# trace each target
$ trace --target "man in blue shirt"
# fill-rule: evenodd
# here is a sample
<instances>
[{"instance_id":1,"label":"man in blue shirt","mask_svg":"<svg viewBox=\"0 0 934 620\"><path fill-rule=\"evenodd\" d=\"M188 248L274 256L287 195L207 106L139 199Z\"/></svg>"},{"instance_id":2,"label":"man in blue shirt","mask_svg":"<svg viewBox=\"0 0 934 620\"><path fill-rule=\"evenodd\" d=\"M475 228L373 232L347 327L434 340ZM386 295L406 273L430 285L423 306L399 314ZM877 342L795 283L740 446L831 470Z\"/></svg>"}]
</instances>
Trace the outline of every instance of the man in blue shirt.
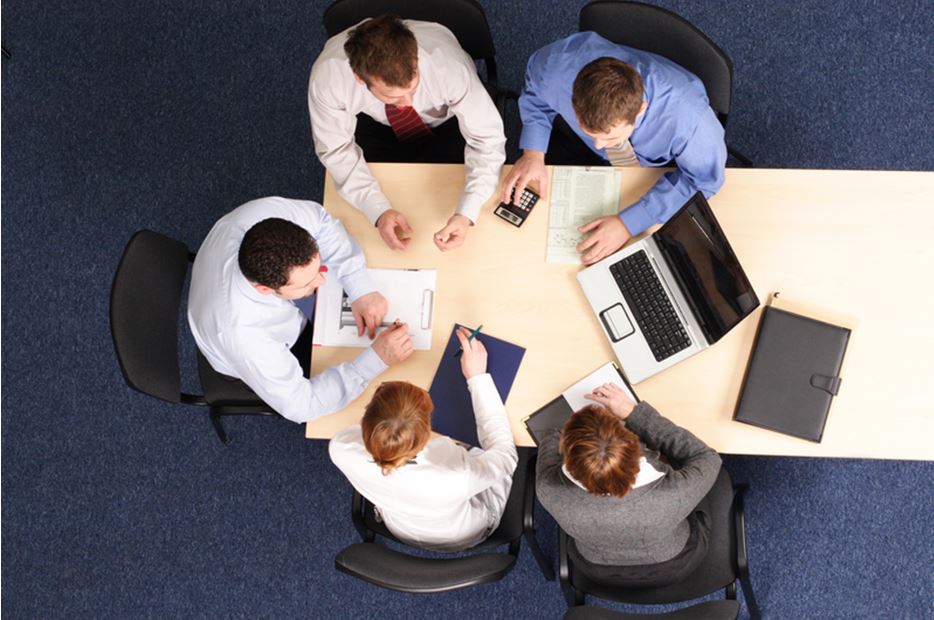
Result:
<instances>
[{"instance_id":1,"label":"man in blue shirt","mask_svg":"<svg viewBox=\"0 0 934 620\"><path fill-rule=\"evenodd\" d=\"M586 145L585 160L572 162L589 165L591 158L604 165L664 166L673 162L678 168L662 176L644 196L615 216L601 217L579 228L581 233L590 233L578 246L584 264L591 264L618 250L631 238L655 224L665 222L698 190L710 198L723 184L727 152L723 129L710 105L702 81L678 65L657 55L616 44L588 31L557 41L535 52L528 62L525 88L518 102L523 125L519 143L524 152L506 179L501 200L509 202L513 189L518 197L529 182L535 182L547 199L546 150L550 163L573 163L555 160L550 156L561 135L551 130L562 121Z\"/></svg>"}]
</instances>

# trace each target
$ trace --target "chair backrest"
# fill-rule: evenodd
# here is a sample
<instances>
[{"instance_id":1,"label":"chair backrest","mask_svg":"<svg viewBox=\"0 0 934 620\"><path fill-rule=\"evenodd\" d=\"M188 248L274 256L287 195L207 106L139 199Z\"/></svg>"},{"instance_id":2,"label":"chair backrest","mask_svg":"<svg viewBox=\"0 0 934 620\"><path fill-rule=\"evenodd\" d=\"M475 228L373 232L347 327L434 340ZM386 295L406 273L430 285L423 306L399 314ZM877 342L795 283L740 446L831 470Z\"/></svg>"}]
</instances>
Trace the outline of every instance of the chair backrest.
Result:
<instances>
[{"instance_id":1,"label":"chair backrest","mask_svg":"<svg viewBox=\"0 0 934 620\"><path fill-rule=\"evenodd\" d=\"M165 400L177 403L181 401L180 370L178 357L179 343L178 324L180 300L189 264L189 251L185 244L149 230L136 232L126 246L113 281L110 299L110 326L118 361L127 384L138 391Z\"/></svg>"},{"instance_id":2,"label":"chair backrest","mask_svg":"<svg viewBox=\"0 0 934 620\"><path fill-rule=\"evenodd\" d=\"M476 0L336 0L324 12L323 20L327 36L333 36L365 19L385 14L393 14L405 19L436 22L451 30L464 50L475 60L483 60L486 66L487 82L495 88L497 80L494 43L484 10Z\"/></svg>"},{"instance_id":3,"label":"chair backrest","mask_svg":"<svg viewBox=\"0 0 934 620\"><path fill-rule=\"evenodd\" d=\"M594 32L613 42L660 55L674 62L696 75L704 83L711 106L724 128L731 108L732 84L732 61L721 48L691 23L673 12L659 7L638 2L615 0L595 0L582 8L579 17L579 30Z\"/></svg>"}]
</instances>

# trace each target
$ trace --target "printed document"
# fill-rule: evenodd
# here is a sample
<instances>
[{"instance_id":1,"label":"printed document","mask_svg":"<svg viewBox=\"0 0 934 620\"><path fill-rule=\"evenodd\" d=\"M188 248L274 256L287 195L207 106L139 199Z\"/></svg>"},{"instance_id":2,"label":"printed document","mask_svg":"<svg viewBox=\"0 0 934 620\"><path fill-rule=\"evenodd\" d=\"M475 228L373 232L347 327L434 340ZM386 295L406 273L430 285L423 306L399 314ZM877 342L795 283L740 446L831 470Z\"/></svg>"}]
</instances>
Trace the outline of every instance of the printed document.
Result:
<instances>
[{"instance_id":1,"label":"printed document","mask_svg":"<svg viewBox=\"0 0 934 620\"><path fill-rule=\"evenodd\" d=\"M554 168L551 184L551 194L546 259L548 263L576 264L580 262L580 254L575 248L585 237L577 228L599 217L618 214L619 209L621 173L613 167L559 167Z\"/></svg>"},{"instance_id":2,"label":"printed document","mask_svg":"<svg viewBox=\"0 0 934 620\"><path fill-rule=\"evenodd\" d=\"M433 307L436 284L436 270L367 269L378 291L385 296L388 302L388 312L376 333L383 331L396 319L408 324L415 350L429 350L431 346ZM359 337L349 298L335 277L330 277L318 291L314 319L313 344L318 345L366 348L373 343L365 333Z\"/></svg>"}]
</instances>

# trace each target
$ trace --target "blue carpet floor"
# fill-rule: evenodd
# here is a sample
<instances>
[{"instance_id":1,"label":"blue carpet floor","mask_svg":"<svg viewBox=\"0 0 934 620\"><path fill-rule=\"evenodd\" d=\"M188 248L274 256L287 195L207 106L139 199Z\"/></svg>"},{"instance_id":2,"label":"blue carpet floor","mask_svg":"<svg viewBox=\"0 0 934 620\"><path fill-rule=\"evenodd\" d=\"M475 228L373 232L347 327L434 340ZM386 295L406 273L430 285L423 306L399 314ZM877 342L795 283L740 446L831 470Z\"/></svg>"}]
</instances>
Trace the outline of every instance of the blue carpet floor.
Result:
<instances>
[{"instance_id":1,"label":"blue carpet floor","mask_svg":"<svg viewBox=\"0 0 934 620\"><path fill-rule=\"evenodd\" d=\"M313 154L305 101L308 71L324 41L320 18L325 4L284 0L189 3L173 0L4 2L2 24L2 110L2 614L11 618L559 618L565 606L556 584L544 582L526 551L515 571L499 583L453 594L419 597L371 588L333 570L333 554L356 538L349 519L350 487L328 461L324 443L303 440L302 428L280 420L244 419L226 423L233 443L221 447L203 414L138 395L125 386L114 358L106 319L110 281L123 246L134 230L149 227L197 246L216 218L249 199L272 194L320 200L324 173ZM934 170L931 4L913 0L762 3L682 0L663 3L697 24L733 57L737 81L728 141L764 167ZM934 618L933 467L932 463L737 457L724 459L734 478L751 483L747 504L752 579L768 618ZM575 30L580 3L550 0L497 3L486 0L504 85L520 89L525 60L533 50ZM544 548L555 554L554 527L542 514ZM508 123L513 153L517 122Z\"/></svg>"}]
</instances>

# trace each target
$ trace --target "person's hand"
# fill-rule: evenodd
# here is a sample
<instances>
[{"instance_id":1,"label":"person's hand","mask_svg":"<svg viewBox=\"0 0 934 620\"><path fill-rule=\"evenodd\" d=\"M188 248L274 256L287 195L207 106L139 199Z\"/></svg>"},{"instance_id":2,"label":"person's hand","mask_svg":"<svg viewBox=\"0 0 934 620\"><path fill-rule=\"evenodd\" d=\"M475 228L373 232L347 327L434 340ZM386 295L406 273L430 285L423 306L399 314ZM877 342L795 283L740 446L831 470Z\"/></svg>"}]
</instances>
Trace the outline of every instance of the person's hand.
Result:
<instances>
[{"instance_id":1,"label":"person's hand","mask_svg":"<svg viewBox=\"0 0 934 620\"><path fill-rule=\"evenodd\" d=\"M515 164L505 180L500 202L507 203L513 202L518 204L524 190L530 182L535 182L542 200L547 199L548 187L548 177L544 161L545 153L541 151L526 150ZM512 193L515 189L514 200Z\"/></svg>"},{"instance_id":2,"label":"person's hand","mask_svg":"<svg viewBox=\"0 0 934 620\"><path fill-rule=\"evenodd\" d=\"M413 342L406 323L395 322L395 324L382 332L376 338L372 345L373 349L386 365L392 366L408 358L413 351Z\"/></svg>"},{"instance_id":3,"label":"person's hand","mask_svg":"<svg viewBox=\"0 0 934 620\"><path fill-rule=\"evenodd\" d=\"M576 248L582 255L581 260L586 265L592 264L620 249L632 236L620 218L615 215L601 217L577 229L580 233L591 233L579 243Z\"/></svg>"},{"instance_id":4,"label":"person's hand","mask_svg":"<svg viewBox=\"0 0 934 620\"><path fill-rule=\"evenodd\" d=\"M380 325L388 310L388 303L384 296L377 292L371 292L360 297L351 304L352 312L356 323L357 331L357 337L362 336L366 329L368 336L371 340L375 337L376 328Z\"/></svg>"},{"instance_id":5,"label":"person's hand","mask_svg":"<svg viewBox=\"0 0 934 620\"><path fill-rule=\"evenodd\" d=\"M445 251L457 248L463 244L472 222L465 216L459 214L455 214L449 218L446 225L434 235L433 239L435 244L441 251Z\"/></svg>"},{"instance_id":6,"label":"person's hand","mask_svg":"<svg viewBox=\"0 0 934 620\"><path fill-rule=\"evenodd\" d=\"M617 385L612 383L607 383L595 388L591 393L584 396L584 398L597 402L622 420L626 420L635 407L635 403L631 400L624 390Z\"/></svg>"},{"instance_id":7,"label":"person's hand","mask_svg":"<svg viewBox=\"0 0 934 620\"><path fill-rule=\"evenodd\" d=\"M403 214L395 209L389 209L380 215L376 223L380 235L387 246L394 250L405 250L410 241L412 230Z\"/></svg>"},{"instance_id":8,"label":"person's hand","mask_svg":"<svg viewBox=\"0 0 934 620\"><path fill-rule=\"evenodd\" d=\"M483 344L476 337L472 340L468 342L471 331L462 326L456 333L462 349L461 360L461 366L465 379L470 379L474 376L485 373L487 368L487 352Z\"/></svg>"}]
</instances>

